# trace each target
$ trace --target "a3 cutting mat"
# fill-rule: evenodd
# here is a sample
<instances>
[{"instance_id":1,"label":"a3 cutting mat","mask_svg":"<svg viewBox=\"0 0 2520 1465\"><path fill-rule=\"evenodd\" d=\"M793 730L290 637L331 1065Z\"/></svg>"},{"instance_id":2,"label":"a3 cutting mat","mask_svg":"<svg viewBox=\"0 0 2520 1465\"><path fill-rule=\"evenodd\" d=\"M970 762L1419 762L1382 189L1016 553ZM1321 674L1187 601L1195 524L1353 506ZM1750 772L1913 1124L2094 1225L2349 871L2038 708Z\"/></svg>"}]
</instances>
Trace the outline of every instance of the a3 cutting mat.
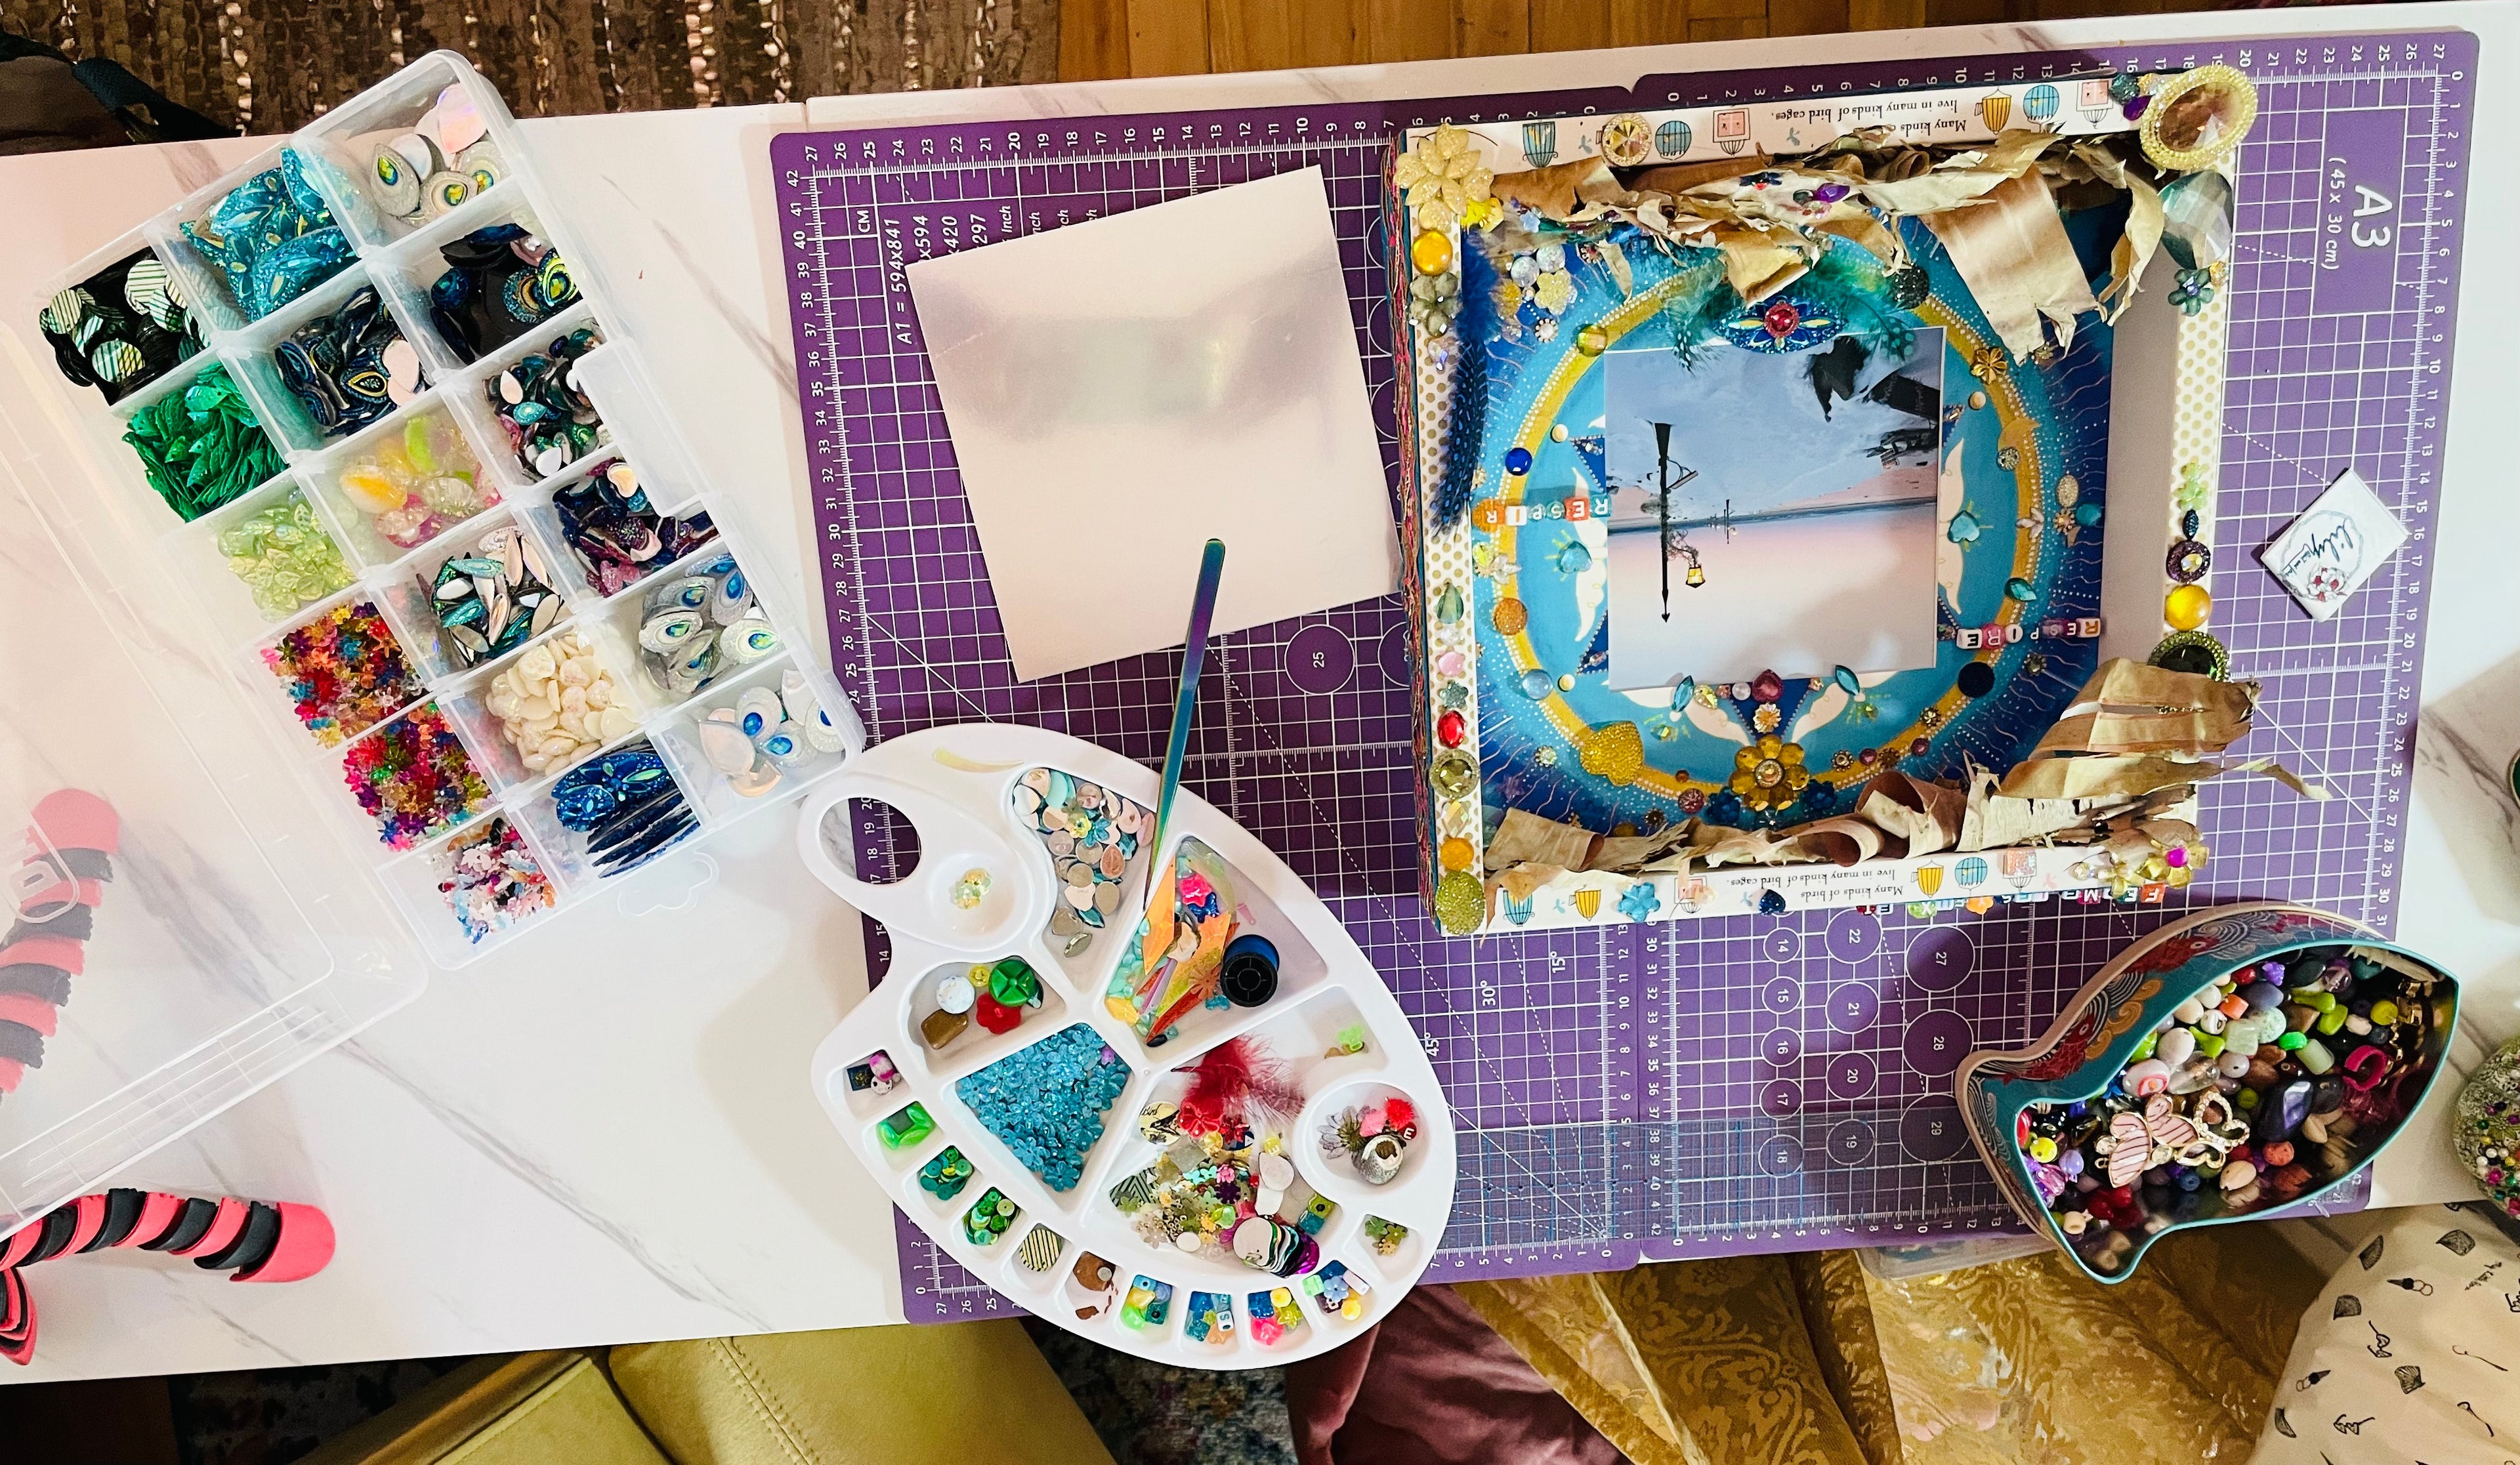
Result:
<instances>
[{"instance_id":1,"label":"a3 cutting mat","mask_svg":"<svg viewBox=\"0 0 2520 1465\"><path fill-rule=\"evenodd\" d=\"M2315 806L2259 779L2207 788L2205 827L2215 859L2195 893L2167 907L2000 906L1985 915L1824 912L1461 941L1439 937L1416 895L1404 630L1396 597L1240 634L1213 649L1186 778L1309 878L1355 934L1417 1024L1462 1128L1462 1177L1431 1280L1611 1267L1672 1257L1929 1239L2010 1227L2005 1202L1966 1147L1948 1077L1969 1048L2021 1043L2126 940L2193 903L2276 896L2392 926L2451 353L2474 41L2457 31L1645 79L1632 97L1654 106L2229 62L2256 79L2262 111L2243 153L2223 465L2210 588L2235 671L2265 684L2259 729L2239 751L2273 755L2338 792ZM1025 684L1013 680L902 272L908 262L1308 165L1323 168L1343 248L1361 345L1392 457L1380 187L1387 142L1413 122L1540 115L1621 105L1628 94L1598 92L782 135L772 152L835 669L878 740L938 722L1003 718L1038 723L1159 763L1178 652ZM2252 555L2348 465L2395 508L2415 537L2334 621L2310 622ZM913 1318L964 1317L1012 1308L901 1226L905 1302Z\"/></svg>"}]
</instances>

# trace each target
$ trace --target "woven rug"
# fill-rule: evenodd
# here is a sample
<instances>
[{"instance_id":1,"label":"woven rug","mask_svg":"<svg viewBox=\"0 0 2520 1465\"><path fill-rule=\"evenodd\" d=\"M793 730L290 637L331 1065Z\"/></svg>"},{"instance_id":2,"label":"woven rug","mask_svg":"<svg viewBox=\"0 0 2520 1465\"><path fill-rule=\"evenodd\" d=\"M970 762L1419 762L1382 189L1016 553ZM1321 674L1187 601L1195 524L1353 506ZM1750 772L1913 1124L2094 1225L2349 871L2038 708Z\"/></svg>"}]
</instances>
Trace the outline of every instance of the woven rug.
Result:
<instances>
[{"instance_id":1,"label":"woven rug","mask_svg":"<svg viewBox=\"0 0 2520 1465\"><path fill-rule=\"evenodd\" d=\"M114 58L177 102L241 132L269 134L292 130L421 54L442 47L464 53L498 85L518 116L659 110L805 100L816 95L931 89L1056 80L1058 53L1059 0L0 0L0 28L57 46L72 59Z\"/></svg>"}]
</instances>

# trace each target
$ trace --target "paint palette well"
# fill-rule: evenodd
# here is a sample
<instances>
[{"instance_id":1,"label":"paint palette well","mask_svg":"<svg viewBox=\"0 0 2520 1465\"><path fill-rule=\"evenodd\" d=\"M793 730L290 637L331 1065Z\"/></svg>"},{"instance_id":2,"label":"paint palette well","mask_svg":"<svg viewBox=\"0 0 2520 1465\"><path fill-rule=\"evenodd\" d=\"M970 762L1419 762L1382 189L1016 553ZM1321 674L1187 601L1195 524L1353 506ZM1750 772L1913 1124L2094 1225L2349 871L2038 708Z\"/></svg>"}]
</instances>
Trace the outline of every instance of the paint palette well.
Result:
<instances>
[{"instance_id":1,"label":"paint palette well","mask_svg":"<svg viewBox=\"0 0 2520 1465\"><path fill-rule=\"evenodd\" d=\"M980 723L930 729L871 748L804 809L800 854L832 891L888 928L893 975L823 1041L813 1064L814 1090L872 1175L938 1247L1022 1307L1107 1346L1179 1365L1225 1368L1275 1365L1339 1345L1418 1280L1449 1217L1457 1168L1451 1114L1418 1038L1378 974L1338 920L1274 853L1205 801L1183 791L1159 850L1151 815L1159 780L1147 767L1044 729ZM1193 1089L1191 1067L1235 1039L1247 1039L1277 1064L1292 1091L1283 1113L1253 1119L1257 1210L1278 1225L1183 1234L1157 1196L1190 1159L1172 1116ZM868 884L845 868L831 833L849 800L887 804L916 830L920 860L899 881ZM1200 995L1197 973L1250 936L1275 949L1275 989L1255 1003ZM1144 960L1148 880L1175 861L1177 938ZM1054 1106L1070 1122L1038 1122Z\"/></svg>"}]
</instances>

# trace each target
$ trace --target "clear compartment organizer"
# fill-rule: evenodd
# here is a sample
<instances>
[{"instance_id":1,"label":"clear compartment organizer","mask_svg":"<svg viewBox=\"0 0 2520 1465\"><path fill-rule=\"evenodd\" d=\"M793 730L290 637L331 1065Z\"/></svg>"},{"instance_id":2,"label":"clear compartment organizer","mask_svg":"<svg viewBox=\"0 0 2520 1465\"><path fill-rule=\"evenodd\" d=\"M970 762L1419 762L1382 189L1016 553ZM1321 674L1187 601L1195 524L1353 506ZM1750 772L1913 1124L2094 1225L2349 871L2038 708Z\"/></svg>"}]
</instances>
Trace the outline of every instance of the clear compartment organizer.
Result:
<instances>
[{"instance_id":1,"label":"clear compartment organizer","mask_svg":"<svg viewBox=\"0 0 2520 1465\"><path fill-rule=\"evenodd\" d=\"M748 580L764 558L715 498L641 367L595 250L556 210L501 97L462 57L441 51L425 57L71 267L11 312L31 355L25 370L87 441L81 472L36 474L35 497L47 519L112 534L102 570L119 596L181 596L202 650L259 711L260 731L407 920L433 962L454 968L636 878L649 865L608 873L555 809L554 786L569 768L644 743L659 754L698 825L677 852L799 794L838 770L864 741L852 710L770 576L750 586L779 642L775 653L725 669L698 691L653 681L643 669L639 635L651 591L732 556ZM53 294L144 248L167 266L203 327L204 350L112 405L54 372L34 319ZM182 231L292 150L355 251L337 275L250 321L216 267ZM246 496L186 523L155 495L123 434L135 415L216 367L225 367L288 466ZM291 333L333 312L371 286L418 360L419 393L359 430L326 435L284 383L272 353ZM470 363L430 320L429 287L448 268L440 247L478 229L514 222L549 243L567 264L578 298ZM298 721L285 680L264 659L284 636L348 606L370 606L398 643L414 678L379 720L328 744ZM488 789L461 821L393 849L345 782L344 760L358 744L433 714L443 719ZM419 421L467 448L496 500L413 547L391 541L344 488L343 471ZM535 769L508 739L491 705L495 679L562 637L584 642L628 718L580 754ZM388 217L357 181L382 138L409 131L453 87L472 103L502 167L494 182L438 216ZM561 603L527 642L472 664L445 641L430 599L435 575L449 557L472 555L485 534L512 526ZM706 511L716 536L689 554L657 555L635 585L597 587L572 555L555 496L615 462L628 465L656 513L672 518ZM502 373L579 329L598 338L571 370L600 419L600 441L551 473L520 461L490 405ZM266 615L218 544L224 530L300 500L336 546L352 583L276 619ZM700 731L709 713L759 688L776 692L791 672L802 679L841 746L803 749L767 792L711 765ZM439 891L452 848L477 837L503 819L551 883L552 904L474 939Z\"/></svg>"},{"instance_id":2,"label":"clear compartment organizer","mask_svg":"<svg viewBox=\"0 0 2520 1465\"><path fill-rule=\"evenodd\" d=\"M151 592L147 541L125 534L130 516L89 486L93 456L55 402L0 391L0 613L17 632L0 642L0 853L17 915L60 877L50 860L78 859L97 823L45 816L46 839L29 837L37 809L94 797L112 809L111 878L82 892L92 916L74 916L42 903L10 939L7 1016L23 1024L53 1024L39 1056L0 1091L0 1237L37 1219L419 995L426 972L382 896L330 842L288 833L313 825L313 799L292 750L237 709L234 679L186 645L188 607ZM51 371L0 334L0 359L19 372Z\"/></svg>"}]
</instances>

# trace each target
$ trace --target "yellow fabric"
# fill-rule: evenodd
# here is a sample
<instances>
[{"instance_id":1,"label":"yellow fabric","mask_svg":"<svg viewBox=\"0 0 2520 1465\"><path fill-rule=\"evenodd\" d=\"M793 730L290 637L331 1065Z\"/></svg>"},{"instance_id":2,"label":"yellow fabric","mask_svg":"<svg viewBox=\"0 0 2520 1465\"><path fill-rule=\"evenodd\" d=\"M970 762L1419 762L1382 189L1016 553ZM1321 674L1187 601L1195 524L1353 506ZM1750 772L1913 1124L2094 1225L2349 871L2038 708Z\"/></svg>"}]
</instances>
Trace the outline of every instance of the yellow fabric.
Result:
<instances>
[{"instance_id":1,"label":"yellow fabric","mask_svg":"<svg viewBox=\"0 0 2520 1465\"><path fill-rule=\"evenodd\" d=\"M1869 1463L1889 1465L1903 1460L1892 1395L1882 1358L1860 1259L1852 1250L1791 1255L1787 1263L1824 1381Z\"/></svg>"},{"instance_id":2,"label":"yellow fabric","mask_svg":"<svg viewBox=\"0 0 2520 1465\"><path fill-rule=\"evenodd\" d=\"M670 1465L630 1415L598 1366L583 1353L548 1352L474 1360L370 1421L327 1443L305 1458L304 1465Z\"/></svg>"},{"instance_id":3,"label":"yellow fabric","mask_svg":"<svg viewBox=\"0 0 2520 1465\"><path fill-rule=\"evenodd\" d=\"M559 1376L438 1458L444 1465L671 1465L643 1433L594 1363L581 1357Z\"/></svg>"},{"instance_id":4,"label":"yellow fabric","mask_svg":"<svg viewBox=\"0 0 2520 1465\"><path fill-rule=\"evenodd\" d=\"M2272 1367L2244 1353L2213 1318L2218 1306L2233 1312L2275 1306L2269 1298L2182 1292L2180 1268L2160 1265L2165 1250L2244 1228L2227 1227L2171 1238L2131 1279L2108 1288L2091 1281L2054 1252L1897 1283L1864 1277L1911 1465L1994 1465L1998 1462L2191 1462L2246 1458L2274 1385ZM2286 1307L2295 1320L2305 1298L2296 1294ZM2191 1284L2210 1277L2211 1267L2184 1274Z\"/></svg>"},{"instance_id":5,"label":"yellow fabric","mask_svg":"<svg viewBox=\"0 0 2520 1465\"><path fill-rule=\"evenodd\" d=\"M1455 1285L1538 1371L1639 1465L2168 1465L2247 1457L2303 1310L2323 1280L2260 1227L2228 1226L2182 1232L2157 1245L2134 1278L2110 1288L2089 1281L2053 1252L1898 1283L1876 1279L1849 1253L1664 1264L1620 1273Z\"/></svg>"},{"instance_id":6,"label":"yellow fabric","mask_svg":"<svg viewBox=\"0 0 2520 1465\"><path fill-rule=\"evenodd\" d=\"M942 1325L908 1325L632 1346L613 1349L609 1361L614 1382L630 1407L678 1465L922 1465L926 1462L987 1461L992 1465L1111 1465L1106 1450L1018 1322L993 1320Z\"/></svg>"},{"instance_id":7,"label":"yellow fabric","mask_svg":"<svg viewBox=\"0 0 2520 1465\"><path fill-rule=\"evenodd\" d=\"M329 1440L303 1459L305 1465L435 1465L511 1410L519 1407L587 1357L583 1353L541 1352L515 1355L490 1355L471 1360L381 1413Z\"/></svg>"},{"instance_id":8,"label":"yellow fabric","mask_svg":"<svg viewBox=\"0 0 2520 1465\"><path fill-rule=\"evenodd\" d=\"M1641 1465L1890 1465L1868 1456L1826 1383L1786 1258L1753 1257L1642 1266L1625 1272L1458 1284L1454 1286L1617 1446Z\"/></svg>"}]
</instances>

